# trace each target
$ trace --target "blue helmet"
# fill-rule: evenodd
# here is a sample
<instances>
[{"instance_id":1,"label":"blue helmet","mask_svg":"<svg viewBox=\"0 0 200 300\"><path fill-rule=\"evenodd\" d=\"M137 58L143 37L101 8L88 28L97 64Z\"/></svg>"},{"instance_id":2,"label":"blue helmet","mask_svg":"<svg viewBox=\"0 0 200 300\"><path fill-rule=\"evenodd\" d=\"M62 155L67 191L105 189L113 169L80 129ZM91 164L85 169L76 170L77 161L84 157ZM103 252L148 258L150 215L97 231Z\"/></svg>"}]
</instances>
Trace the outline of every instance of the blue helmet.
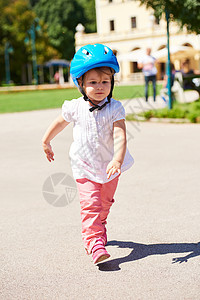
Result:
<instances>
[{"instance_id":1,"label":"blue helmet","mask_svg":"<svg viewBox=\"0 0 200 300\"><path fill-rule=\"evenodd\" d=\"M119 65L117 59L112 50L108 47L101 44L89 45L91 44L84 46L79 49L74 56L74 57L71 62L70 71L71 76L73 80L73 81L78 88L78 83L77 78L81 77L83 74L90 70L94 68L101 67L111 67L115 72L115 73L119 72Z\"/></svg>"}]
</instances>

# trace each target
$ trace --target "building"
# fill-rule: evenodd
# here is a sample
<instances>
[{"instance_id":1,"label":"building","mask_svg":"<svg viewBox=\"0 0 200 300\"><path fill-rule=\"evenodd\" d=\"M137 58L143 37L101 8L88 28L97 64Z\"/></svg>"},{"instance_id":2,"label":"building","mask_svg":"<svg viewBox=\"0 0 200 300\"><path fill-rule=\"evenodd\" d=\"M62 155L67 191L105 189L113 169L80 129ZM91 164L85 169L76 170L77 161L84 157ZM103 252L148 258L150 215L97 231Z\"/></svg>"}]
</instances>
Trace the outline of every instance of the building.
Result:
<instances>
[{"instance_id":1,"label":"building","mask_svg":"<svg viewBox=\"0 0 200 300\"><path fill-rule=\"evenodd\" d=\"M122 82L132 82L137 81L143 78L141 71L137 67L137 60L144 54L147 47L152 48L152 53L157 59L158 79L162 79L165 72L165 64L167 57L167 51L166 46L167 42L166 29L166 22L164 17L160 20L155 17L152 9L147 10L145 6L140 6L140 1L134 0L96 0L97 33L86 34L83 27L80 23L77 27L76 38L76 50L86 44L91 44L100 43L105 44L113 50L117 57L120 64L121 70L119 75ZM181 67L181 62L187 58L190 60L190 67L199 70L200 52L200 36L193 34L189 34L184 30L181 31L174 21L170 26L170 39L171 59L178 71Z\"/></svg>"}]
</instances>

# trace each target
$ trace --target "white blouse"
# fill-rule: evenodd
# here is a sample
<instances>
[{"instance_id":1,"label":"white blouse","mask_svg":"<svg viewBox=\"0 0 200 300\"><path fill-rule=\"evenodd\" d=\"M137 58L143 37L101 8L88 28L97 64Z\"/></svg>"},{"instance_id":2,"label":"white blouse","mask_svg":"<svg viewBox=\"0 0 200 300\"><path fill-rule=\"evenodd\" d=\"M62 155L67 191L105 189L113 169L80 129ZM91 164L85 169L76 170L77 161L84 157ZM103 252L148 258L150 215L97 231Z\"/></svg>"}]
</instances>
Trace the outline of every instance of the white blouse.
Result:
<instances>
[{"instance_id":1,"label":"white blouse","mask_svg":"<svg viewBox=\"0 0 200 300\"><path fill-rule=\"evenodd\" d=\"M65 101L62 107L62 117L68 122L74 122L73 133L73 138L74 140L71 146L69 155L71 160L73 175L75 179L86 178L94 182L103 183L107 182L115 178L119 173L112 175L108 180L106 170L108 163L112 160L114 153L113 127L113 123L121 119L125 119L125 111L121 103L121 102L111 99L110 103L100 110L89 111L90 104L81 97L70 101ZM127 148L121 170L122 172L131 167L134 161ZM99 104L100 106L104 104L107 99L103 99Z\"/></svg>"}]
</instances>

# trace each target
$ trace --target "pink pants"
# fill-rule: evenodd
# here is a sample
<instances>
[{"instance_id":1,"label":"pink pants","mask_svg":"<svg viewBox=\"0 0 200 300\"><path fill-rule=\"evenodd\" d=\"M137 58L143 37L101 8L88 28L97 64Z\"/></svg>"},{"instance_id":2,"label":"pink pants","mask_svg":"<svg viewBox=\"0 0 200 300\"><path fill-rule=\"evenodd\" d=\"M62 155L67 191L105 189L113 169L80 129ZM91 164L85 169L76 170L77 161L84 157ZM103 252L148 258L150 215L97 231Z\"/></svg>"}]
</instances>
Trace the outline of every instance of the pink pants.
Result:
<instances>
[{"instance_id":1,"label":"pink pants","mask_svg":"<svg viewBox=\"0 0 200 300\"><path fill-rule=\"evenodd\" d=\"M105 236L106 230L105 226L107 222L106 221L108 215L111 207L114 202L113 197L117 187L119 176L106 183L102 184L91 181L85 178L76 180L80 198L81 213L82 231L82 237L84 244L86 250L88 254L90 254L93 246L94 246L95 242L98 238L102 238L105 242Z\"/></svg>"}]
</instances>

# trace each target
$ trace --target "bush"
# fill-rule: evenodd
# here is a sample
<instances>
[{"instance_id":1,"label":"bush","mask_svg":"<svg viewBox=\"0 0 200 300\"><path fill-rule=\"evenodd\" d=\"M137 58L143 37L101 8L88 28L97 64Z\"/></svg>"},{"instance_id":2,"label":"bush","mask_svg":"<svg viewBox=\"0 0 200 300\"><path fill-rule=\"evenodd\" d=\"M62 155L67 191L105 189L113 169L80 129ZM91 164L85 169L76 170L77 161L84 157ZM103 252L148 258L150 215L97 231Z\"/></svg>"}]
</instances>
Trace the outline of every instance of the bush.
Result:
<instances>
[{"instance_id":1,"label":"bush","mask_svg":"<svg viewBox=\"0 0 200 300\"><path fill-rule=\"evenodd\" d=\"M139 114L139 116L141 116L148 120L153 117L153 112L154 111L151 110L147 111L143 113Z\"/></svg>"},{"instance_id":2,"label":"bush","mask_svg":"<svg viewBox=\"0 0 200 300\"><path fill-rule=\"evenodd\" d=\"M155 110L152 110L140 113L139 116L141 116L148 120L153 117L157 118L161 118L186 119L193 123L200 123L200 98L198 101L191 103L185 103L183 104L175 102L174 101L173 108L170 110L167 108Z\"/></svg>"},{"instance_id":3,"label":"bush","mask_svg":"<svg viewBox=\"0 0 200 300\"><path fill-rule=\"evenodd\" d=\"M200 116L199 112L197 112L193 111L189 113L188 112L187 117L190 121L190 122L195 123L200 122Z\"/></svg>"}]
</instances>

